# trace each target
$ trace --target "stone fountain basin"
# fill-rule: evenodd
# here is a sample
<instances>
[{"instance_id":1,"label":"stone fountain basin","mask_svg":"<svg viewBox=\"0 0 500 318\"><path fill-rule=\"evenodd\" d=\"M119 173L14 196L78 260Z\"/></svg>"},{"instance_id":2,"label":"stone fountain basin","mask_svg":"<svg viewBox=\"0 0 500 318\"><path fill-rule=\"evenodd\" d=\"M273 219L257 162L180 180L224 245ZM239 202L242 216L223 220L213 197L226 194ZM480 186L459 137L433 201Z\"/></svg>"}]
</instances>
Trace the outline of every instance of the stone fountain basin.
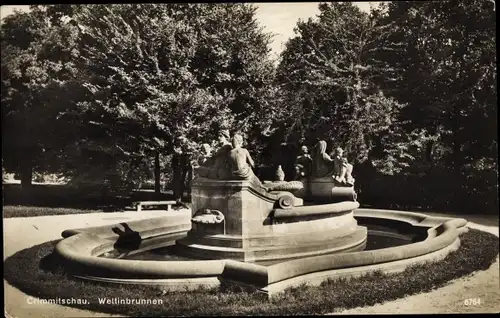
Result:
<instances>
[{"instance_id":1,"label":"stone fountain basin","mask_svg":"<svg viewBox=\"0 0 500 318\"><path fill-rule=\"evenodd\" d=\"M459 247L460 243L458 235L467 230L465 219L432 217L419 213L384 210L359 209L354 211L354 217L375 221L379 224L386 222L392 226L399 224L427 230L427 237L423 241L400 246L368 251L353 252L307 257L286 261L268 266L231 260L162 261L112 259L99 256L121 245L129 245L129 255L170 245L178 239L186 235L191 226L189 213L170 214L163 217L106 226L67 230L61 234L65 238L56 245L55 252L62 258L64 266L75 276L84 279L115 283L160 285L165 289L182 291L195 289L200 286L211 287L219 286L221 281L228 281L266 293L271 296L290 287L298 286L304 283L316 285L329 278L360 275L370 271L381 270L387 272L403 271L409 265L441 259Z\"/></svg>"}]
</instances>

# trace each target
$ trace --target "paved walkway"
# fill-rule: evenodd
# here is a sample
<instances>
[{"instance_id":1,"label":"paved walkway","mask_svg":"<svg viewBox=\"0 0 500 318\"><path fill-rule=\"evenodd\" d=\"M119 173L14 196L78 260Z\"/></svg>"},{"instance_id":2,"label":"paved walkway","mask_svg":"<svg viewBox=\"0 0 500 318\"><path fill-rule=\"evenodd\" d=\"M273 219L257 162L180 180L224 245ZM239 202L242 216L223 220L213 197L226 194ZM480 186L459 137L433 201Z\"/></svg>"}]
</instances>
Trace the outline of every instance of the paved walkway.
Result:
<instances>
[{"instance_id":1,"label":"paved walkway","mask_svg":"<svg viewBox=\"0 0 500 318\"><path fill-rule=\"evenodd\" d=\"M166 214L179 214L190 213L190 210L185 210L169 211L160 210L154 211L143 211L139 213L135 211L110 213L96 213L78 214L55 216L47 216L24 218L11 218L3 219L4 251L4 260L18 251L45 242L61 238L61 232L66 229L98 226L148 218L164 216ZM69 307L57 305L33 303L35 298L27 295L10 285L4 279L4 312L6 317L22 318L28 317L120 317L120 316L100 313Z\"/></svg>"},{"instance_id":2,"label":"paved walkway","mask_svg":"<svg viewBox=\"0 0 500 318\"><path fill-rule=\"evenodd\" d=\"M406 314L415 313L484 312L500 312L499 263L497 258L497 262L486 271L479 272L467 277L456 280L444 287L429 293L421 294L374 306L352 309L340 313L344 314L402 313ZM100 213L22 218L13 218L3 219L4 233L4 260L18 251L41 243L60 238L61 233L64 229L97 226L154 217L163 216L168 211L144 211L140 213L132 212ZM51 304L33 304L33 297L27 295L9 285L4 279L4 297L5 305L4 312L6 317L121 317L117 315L111 315ZM498 216L481 217L483 216L460 216L470 221L469 226L498 235ZM481 305L464 306L464 300L470 298L481 298ZM181 210L174 213L189 213L189 210ZM444 214L426 213L431 215L448 216Z\"/></svg>"}]
</instances>

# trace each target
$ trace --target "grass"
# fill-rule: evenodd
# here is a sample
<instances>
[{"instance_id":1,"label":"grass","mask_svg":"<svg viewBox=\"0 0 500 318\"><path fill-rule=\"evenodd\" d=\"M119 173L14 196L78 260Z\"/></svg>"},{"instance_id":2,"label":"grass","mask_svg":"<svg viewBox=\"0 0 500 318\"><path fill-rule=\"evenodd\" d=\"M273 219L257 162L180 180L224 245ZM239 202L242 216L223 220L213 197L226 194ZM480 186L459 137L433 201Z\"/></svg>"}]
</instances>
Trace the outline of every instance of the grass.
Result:
<instances>
[{"instance_id":1,"label":"grass","mask_svg":"<svg viewBox=\"0 0 500 318\"><path fill-rule=\"evenodd\" d=\"M70 214L93 213L101 213L106 211L102 209L90 209L68 208L40 207L36 206L13 205L7 205L3 207L3 218L24 217L46 216L51 215L66 215Z\"/></svg>"},{"instance_id":2,"label":"grass","mask_svg":"<svg viewBox=\"0 0 500 318\"><path fill-rule=\"evenodd\" d=\"M173 196L168 193L163 193L158 195L153 192L140 190L128 195L111 195L105 196L100 193L94 193L88 189L76 188L69 187L66 185L36 184L28 189L22 189L19 184L3 184L3 218L24 217L30 217L54 215L63 215L87 213L118 212L123 211L135 201L162 200L170 200Z\"/></svg>"},{"instance_id":3,"label":"grass","mask_svg":"<svg viewBox=\"0 0 500 318\"><path fill-rule=\"evenodd\" d=\"M89 303L72 306L84 309L133 316L196 316L237 315L290 315L323 314L356 307L372 305L431 290L443 286L451 280L471 274L475 271L488 269L495 260L499 248L498 237L492 234L470 228L470 231L461 235L461 247L456 251L451 253L441 262L430 262L409 267L404 272L388 274L376 272L359 277L325 281L321 286L314 287L305 285L291 289L269 300L256 293L239 292L230 286L224 286L219 290L199 290L187 295L183 293L164 293L156 287L121 285L106 285L78 280L71 277L60 267L61 262L52 254L56 241L49 242L20 251L4 261L4 277L11 284L25 293L41 298L50 299L60 297L86 299ZM98 297L115 297L119 299L163 299L162 305L125 305L99 304Z\"/></svg>"},{"instance_id":4,"label":"grass","mask_svg":"<svg viewBox=\"0 0 500 318\"><path fill-rule=\"evenodd\" d=\"M3 218L20 217L28 217L52 215L61 215L85 213L114 212L123 211L135 201L164 200L173 200L173 195L167 192L162 193L158 195L151 191L138 190L128 194L105 194L82 188L73 188L66 185L36 184L28 189L22 189L19 184L3 184ZM184 200L190 201L188 197Z\"/></svg>"},{"instance_id":5,"label":"grass","mask_svg":"<svg viewBox=\"0 0 500 318\"><path fill-rule=\"evenodd\" d=\"M3 218L28 217L44 216L55 215L66 215L73 214L92 213L115 212L123 212L125 209L112 206L95 208L84 207L80 208L60 207L47 207L19 205L7 205L3 207ZM181 205L175 205L172 207L174 210L188 207L189 209L189 204L185 204ZM165 208L165 206L148 206L145 210L154 208L159 209Z\"/></svg>"}]
</instances>

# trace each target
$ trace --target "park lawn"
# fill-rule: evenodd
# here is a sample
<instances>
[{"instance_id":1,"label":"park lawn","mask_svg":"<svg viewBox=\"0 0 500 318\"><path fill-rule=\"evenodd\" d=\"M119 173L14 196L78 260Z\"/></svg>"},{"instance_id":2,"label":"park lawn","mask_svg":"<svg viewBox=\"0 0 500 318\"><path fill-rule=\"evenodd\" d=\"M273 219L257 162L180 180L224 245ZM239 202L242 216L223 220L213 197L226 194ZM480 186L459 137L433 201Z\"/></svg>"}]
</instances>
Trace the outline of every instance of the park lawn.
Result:
<instances>
[{"instance_id":1,"label":"park lawn","mask_svg":"<svg viewBox=\"0 0 500 318\"><path fill-rule=\"evenodd\" d=\"M313 315L330 313L352 308L372 305L432 290L443 286L453 279L469 275L479 270L486 270L493 264L498 254L499 243L496 235L472 229L468 232L460 235L461 243L460 248L439 261L410 266L402 272L385 274L381 272L370 273L360 277L344 278L325 281L319 286L301 286L290 289L267 301L262 294L238 291L234 286L224 286L220 289L204 290L189 293L177 292L165 293L158 287L148 286L103 284L79 280L64 270L61 259L52 252L58 241L47 242L18 252L4 261L4 278L11 284L23 292L36 297L48 299L60 297L86 299L89 304L73 304L74 307L101 312L122 314L132 316L172 316L187 315L191 316L254 315ZM162 299L162 304L153 306L146 304L124 305L100 303L99 297L126 299Z\"/></svg>"},{"instance_id":2,"label":"park lawn","mask_svg":"<svg viewBox=\"0 0 500 318\"><path fill-rule=\"evenodd\" d=\"M77 214L88 213L101 213L105 211L101 209L68 208L62 207L42 207L36 206L14 205L7 205L2 207L3 209L3 218L24 217L32 217L41 216L58 215Z\"/></svg>"}]
</instances>

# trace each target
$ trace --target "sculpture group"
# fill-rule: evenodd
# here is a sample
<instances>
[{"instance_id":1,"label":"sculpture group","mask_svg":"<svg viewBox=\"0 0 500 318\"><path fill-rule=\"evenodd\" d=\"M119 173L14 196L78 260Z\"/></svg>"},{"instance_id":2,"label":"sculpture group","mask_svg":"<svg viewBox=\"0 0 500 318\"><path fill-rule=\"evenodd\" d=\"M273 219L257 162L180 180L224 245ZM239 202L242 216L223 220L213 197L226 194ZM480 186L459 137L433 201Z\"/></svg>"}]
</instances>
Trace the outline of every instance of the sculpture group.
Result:
<instances>
[{"instance_id":1,"label":"sculpture group","mask_svg":"<svg viewBox=\"0 0 500 318\"><path fill-rule=\"evenodd\" d=\"M199 177L218 180L248 180L258 187L263 187L270 186L269 182L262 183L253 171L255 164L248 150L242 147L243 143L243 136L237 133L230 137L229 131L223 130L219 135L220 148L211 156L211 147L207 144L202 144L203 151L193 166L194 178ZM330 155L326 153L327 145L326 141L320 139L314 148L314 155L310 155L306 146L302 146L300 155L296 158L295 165L295 180L300 181L315 179L331 178L336 186L346 186L350 187L354 186L353 169L353 165L349 163L344 155L343 149L339 147L336 148L334 154ZM284 173L280 165L278 166L275 182L284 182Z\"/></svg>"},{"instance_id":2,"label":"sculpture group","mask_svg":"<svg viewBox=\"0 0 500 318\"><path fill-rule=\"evenodd\" d=\"M352 212L358 205L353 187L352 166L347 162L340 148L330 157L326 152L327 145L325 141L318 142L312 156L308 154L308 148L303 146L301 155L296 158L296 168L299 172L293 181L285 181L285 173L279 164L274 175L274 180L260 180L254 173L255 164L248 150L243 147L243 137L238 132L231 137L228 131L224 130L219 135L220 146L213 155L208 145L203 145L203 152L193 166L194 176L191 195L192 227L185 238L176 242L187 256L198 258L236 259L252 262L272 263L285 259L295 258L303 254L318 255L343 250L357 250L363 248L366 237L366 229L358 226ZM311 206L303 202L319 202L324 204ZM331 246L318 243L329 241Z\"/></svg>"},{"instance_id":3,"label":"sculpture group","mask_svg":"<svg viewBox=\"0 0 500 318\"><path fill-rule=\"evenodd\" d=\"M326 154L327 144L325 140L319 140L315 147L315 152L313 156L310 155L306 146L302 146L300 155L297 157L295 165L296 179L300 180L302 179L333 178L337 186L354 186L354 182L355 180L352 175L353 169L353 165L348 162L341 147L337 147L333 155Z\"/></svg>"},{"instance_id":4,"label":"sculpture group","mask_svg":"<svg viewBox=\"0 0 500 318\"><path fill-rule=\"evenodd\" d=\"M230 138L228 130L223 130L219 136L219 141L221 146L214 155L208 158L204 157L197 161L193 168L194 174L194 178L198 177L202 177L210 179L225 180L249 180L257 186L261 185L260 181L255 175L252 169L255 165L248 150L242 147L243 143L243 137L239 133ZM231 143L229 143L227 139L231 139Z\"/></svg>"}]
</instances>

